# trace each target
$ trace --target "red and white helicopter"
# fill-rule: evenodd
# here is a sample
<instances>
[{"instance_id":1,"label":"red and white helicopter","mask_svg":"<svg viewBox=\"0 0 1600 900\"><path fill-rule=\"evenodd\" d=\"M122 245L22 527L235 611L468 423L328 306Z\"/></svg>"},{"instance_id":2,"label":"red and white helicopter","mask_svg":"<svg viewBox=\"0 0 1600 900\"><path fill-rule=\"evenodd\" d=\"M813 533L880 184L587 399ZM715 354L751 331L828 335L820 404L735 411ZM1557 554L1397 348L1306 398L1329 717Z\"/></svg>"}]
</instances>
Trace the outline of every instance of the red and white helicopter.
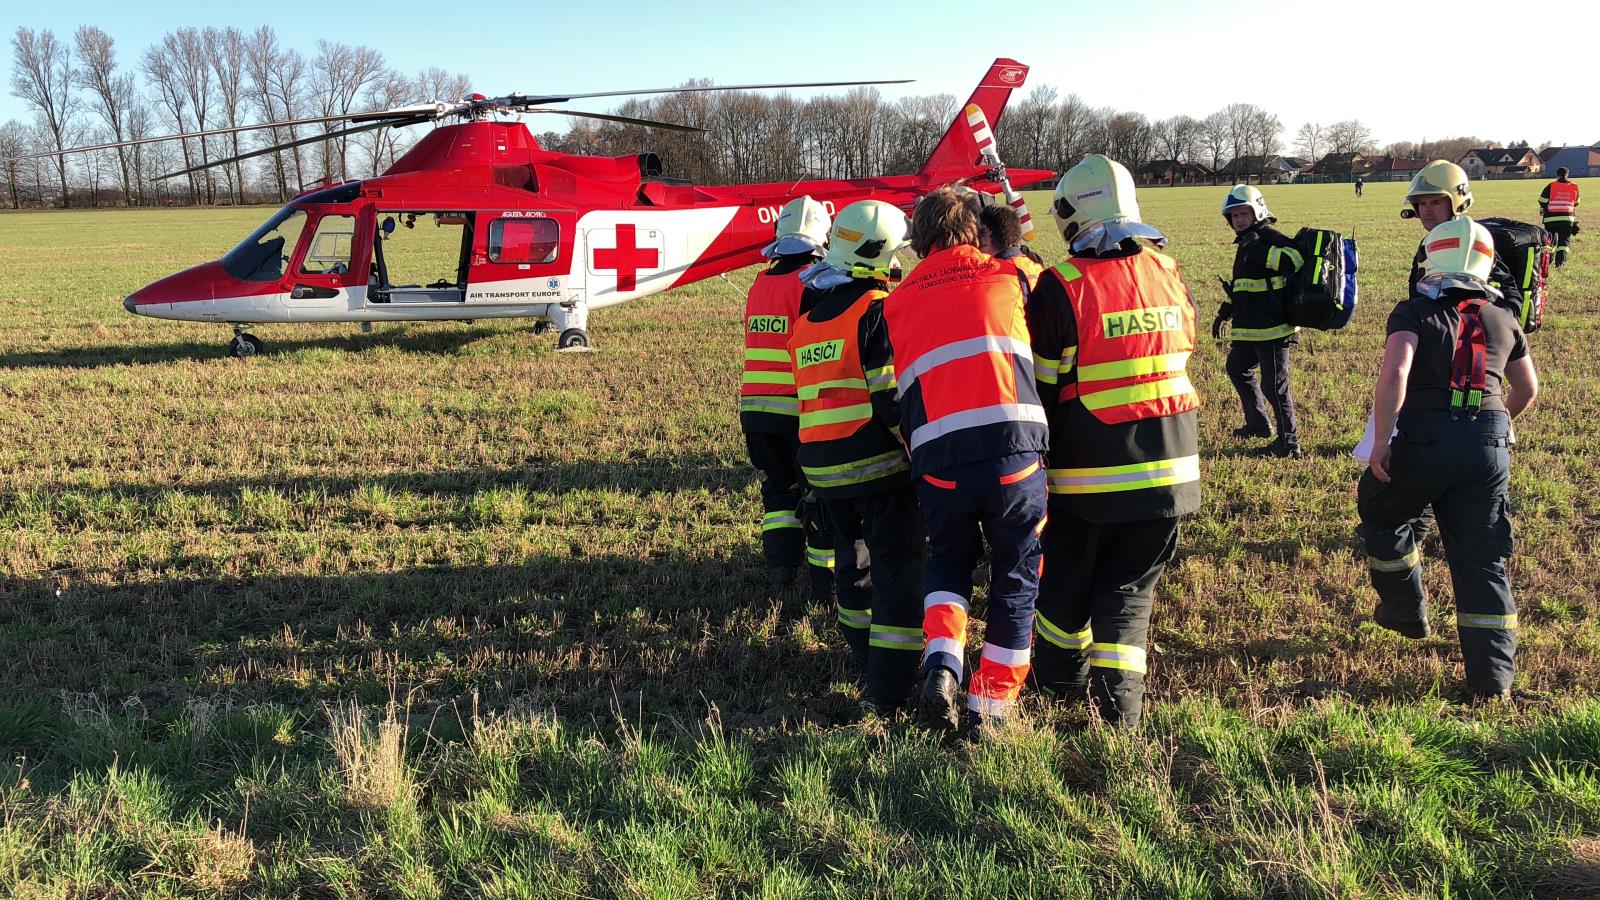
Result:
<instances>
[{"instance_id":1,"label":"red and white helicopter","mask_svg":"<svg viewBox=\"0 0 1600 900\"><path fill-rule=\"evenodd\" d=\"M351 127L294 143L309 143L360 131L460 117L466 121L435 129L380 176L322 187L297 196L219 260L191 267L131 293L123 304L133 315L231 324L235 334L228 348L235 357L250 357L263 349L247 325L300 322L360 322L534 318L537 333L553 327L561 349L588 347L589 312L757 263L783 204L807 194L834 210L861 199L881 199L910 211L917 196L938 185L958 183L1005 197L1026 214L1015 190L1053 176L1048 170L1005 170L994 150L989 123L998 123L1010 93L1025 82L1027 66L997 58L918 173L908 175L706 187L660 177L661 161L652 153L609 158L544 151L522 122L495 117L580 97L676 92L680 89L555 96L467 97L456 103L438 103L342 117ZM686 127L592 113L569 113L668 128ZM209 163L214 166L292 146L287 144ZM803 85L709 87L714 90Z\"/></svg>"}]
</instances>

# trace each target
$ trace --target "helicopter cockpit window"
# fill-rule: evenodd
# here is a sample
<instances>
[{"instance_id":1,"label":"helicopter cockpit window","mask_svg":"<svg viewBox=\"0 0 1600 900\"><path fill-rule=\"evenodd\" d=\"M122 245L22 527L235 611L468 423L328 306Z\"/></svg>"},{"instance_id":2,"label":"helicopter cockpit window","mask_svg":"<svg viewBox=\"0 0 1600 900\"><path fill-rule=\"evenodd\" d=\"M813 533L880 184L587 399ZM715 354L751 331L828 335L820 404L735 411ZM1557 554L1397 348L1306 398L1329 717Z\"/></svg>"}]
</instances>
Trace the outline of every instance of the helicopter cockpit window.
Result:
<instances>
[{"instance_id":1,"label":"helicopter cockpit window","mask_svg":"<svg viewBox=\"0 0 1600 900\"><path fill-rule=\"evenodd\" d=\"M348 272L351 264L352 247L355 230L355 217L347 215L325 215L319 221L305 256L301 261L300 272L306 274L344 275Z\"/></svg>"},{"instance_id":2,"label":"helicopter cockpit window","mask_svg":"<svg viewBox=\"0 0 1600 900\"><path fill-rule=\"evenodd\" d=\"M488 253L490 262L501 263L540 264L554 262L557 256L559 243L559 225L555 220L544 218L522 219L507 219L501 218L490 223L488 239Z\"/></svg>"},{"instance_id":3,"label":"helicopter cockpit window","mask_svg":"<svg viewBox=\"0 0 1600 900\"><path fill-rule=\"evenodd\" d=\"M303 210L286 206L221 258L221 264L228 274L241 280L267 282L278 280L283 276L306 223L306 216Z\"/></svg>"}]
</instances>

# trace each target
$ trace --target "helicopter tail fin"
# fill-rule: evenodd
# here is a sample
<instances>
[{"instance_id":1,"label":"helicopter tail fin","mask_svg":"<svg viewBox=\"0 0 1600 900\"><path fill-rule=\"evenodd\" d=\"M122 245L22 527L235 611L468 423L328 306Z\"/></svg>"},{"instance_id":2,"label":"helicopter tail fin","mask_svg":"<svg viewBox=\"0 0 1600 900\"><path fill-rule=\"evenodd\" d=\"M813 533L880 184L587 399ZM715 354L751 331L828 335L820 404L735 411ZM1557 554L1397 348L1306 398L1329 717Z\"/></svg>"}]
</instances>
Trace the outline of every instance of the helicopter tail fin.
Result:
<instances>
[{"instance_id":1,"label":"helicopter tail fin","mask_svg":"<svg viewBox=\"0 0 1600 900\"><path fill-rule=\"evenodd\" d=\"M957 112L949 127L918 173L926 182L933 183L969 176L974 166L982 165L979 149L966 113L967 108L975 105L981 110L990 128L997 128L1011 91L1024 85L1029 67L1009 58L997 58L967 101Z\"/></svg>"}]
</instances>

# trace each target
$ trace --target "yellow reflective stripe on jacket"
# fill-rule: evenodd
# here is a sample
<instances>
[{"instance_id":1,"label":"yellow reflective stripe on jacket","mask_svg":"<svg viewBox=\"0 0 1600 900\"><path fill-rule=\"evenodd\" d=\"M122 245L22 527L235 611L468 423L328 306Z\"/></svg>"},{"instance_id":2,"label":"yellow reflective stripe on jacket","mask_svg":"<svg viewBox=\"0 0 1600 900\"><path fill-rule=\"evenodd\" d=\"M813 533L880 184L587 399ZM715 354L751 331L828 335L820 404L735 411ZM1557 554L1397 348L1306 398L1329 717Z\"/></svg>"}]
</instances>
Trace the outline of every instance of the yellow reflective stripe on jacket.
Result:
<instances>
[{"instance_id":1,"label":"yellow reflective stripe on jacket","mask_svg":"<svg viewBox=\"0 0 1600 900\"><path fill-rule=\"evenodd\" d=\"M1260 329L1232 327L1228 334L1230 339L1238 341L1266 341L1286 338L1295 334L1300 330L1297 326L1286 323L1279 325Z\"/></svg>"},{"instance_id":2,"label":"yellow reflective stripe on jacket","mask_svg":"<svg viewBox=\"0 0 1600 900\"><path fill-rule=\"evenodd\" d=\"M800 416L800 425L802 429L814 426L859 421L865 422L871 419L872 413L871 403L803 412Z\"/></svg>"},{"instance_id":3,"label":"yellow reflective stripe on jacket","mask_svg":"<svg viewBox=\"0 0 1600 900\"><path fill-rule=\"evenodd\" d=\"M1115 466L1078 468L1051 468L1047 470L1048 492L1058 494L1083 494L1135 490L1186 483L1199 480L1199 455L1178 458Z\"/></svg>"},{"instance_id":4,"label":"yellow reflective stripe on jacket","mask_svg":"<svg viewBox=\"0 0 1600 900\"><path fill-rule=\"evenodd\" d=\"M903 450L898 449L849 463L820 467L802 466L802 471L810 485L820 488L827 488L858 484L910 470L910 463Z\"/></svg>"},{"instance_id":5,"label":"yellow reflective stripe on jacket","mask_svg":"<svg viewBox=\"0 0 1600 900\"><path fill-rule=\"evenodd\" d=\"M1081 387L1093 382L1177 372L1183 372L1190 355L1189 351L1172 353L1089 365L1079 367L1077 376Z\"/></svg>"},{"instance_id":6,"label":"yellow reflective stripe on jacket","mask_svg":"<svg viewBox=\"0 0 1600 900\"><path fill-rule=\"evenodd\" d=\"M743 374L742 383L747 384L792 385L796 382L792 371L772 371L746 370Z\"/></svg>"},{"instance_id":7,"label":"yellow reflective stripe on jacket","mask_svg":"<svg viewBox=\"0 0 1600 900\"><path fill-rule=\"evenodd\" d=\"M874 393L885 390L896 390L898 385L895 367L891 364L880 368L870 369L865 372L868 389Z\"/></svg>"},{"instance_id":8,"label":"yellow reflective stripe on jacket","mask_svg":"<svg viewBox=\"0 0 1600 900\"><path fill-rule=\"evenodd\" d=\"M1075 651L1087 650L1093 640L1091 630L1087 628L1077 632L1067 632L1048 620L1044 615L1035 612L1035 631L1044 640L1063 649Z\"/></svg>"},{"instance_id":9,"label":"yellow reflective stripe on jacket","mask_svg":"<svg viewBox=\"0 0 1600 900\"><path fill-rule=\"evenodd\" d=\"M1275 271L1281 271L1284 258L1288 259L1293 264L1289 271L1298 272L1304 264L1303 256L1294 247L1280 246L1268 248L1266 260L1267 267Z\"/></svg>"},{"instance_id":10,"label":"yellow reflective stripe on jacket","mask_svg":"<svg viewBox=\"0 0 1600 900\"><path fill-rule=\"evenodd\" d=\"M816 400L823 389L844 389L865 390L868 386L867 380L862 378L848 378L803 385L798 389L798 398L802 400ZM844 409L852 409L856 407L844 407Z\"/></svg>"},{"instance_id":11,"label":"yellow reflective stripe on jacket","mask_svg":"<svg viewBox=\"0 0 1600 900\"><path fill-rule=\"evenodd\" d=\"M1091 645L1090 654L1090 666L1117 669L1142 674L1147 671L1146 652L1144 648L1132 645L1096 642Z\"/></svg>"},{"instance_id":12,"label":"yellow reflective stripe on jacket","mask_svg":"<svg viewBox=\"0 0 1600 900\"><path fill-rule=\"evenodd\" d=\"M1369 556L1369 567L1375 571L1384 572L1406 572L1420 563L1420 549L1414 546L1411 551L1399 559L1385 560Z\"/></svg>"},{"instance_id":13,"label":"yellow reflective stripe on jacket","mask_svg":"<svg viewBox=\"0 0 1600 900\"><path fill-rule=\"evenodd\" d=\"M748 396L740 398L740 412L775 414L774 415L799 416L799 402L797 397L767 396Z\"/></svg>"},{"instance_id":14,"label":"yellow reflective stripe on jacket","mask_svg":"<svg viewBox=\"0 0 1600 900\"><path fill-rule=\"evenodd\" d=\"M1507 615L1477 614L1458 612L1458 626L1464 628L1500 629L1513 630L1518 628L1518 614L1512 613Z\"/></svg>"},{"instance_id":15,"label":"yellow reflective stripe on jacket","mask_svg":"<svg viewBox=\"0 0 1600 900\"><path fill-rule=\"evenodd\" d=\"M785 349L747 348L745 352L745 361L750 362L773 362L792 366L792 358L789 352Z\"/></svg>"},{"instance_id":16,"label":"yellow reflective stripe on jacket","mask_svg":"<svg viewBox=\"0 0 1600 900\"><path fill-rule=\"evenodd\" d=\"M1059 372L1062 360L1044 357L1035 352L1033 356L1033 369L1036 380L1045 384L1057 384L1059 380Z\"/></svg>"},{"instance_id":17,"label":"yellow reflective stripe on jacket","mask_svg":"<svg viewBox=\"0 0 1600 900\"><path fill-rule=\"evenodd\" d=\"M1283 276L1274 276L1267 279L1259 279L1239 278L1232 281L1233 292L1266 292L1284 288L1287 284L1287 279Z\"/></svg>"},{"instance_id":18,"label":"yellow reflective stripe on jacket","mask_svg":"<svg viewBox=\"0 0 1600 900\"><path fill-rule=\"evenodd\" d=\"M1158 400L1168 397L1185 395L1194 393L1194 387L1185 373L1160 380L1093 392L1080 391L1079 401L1090 411L1100 410L1123 405Z\"/></svg>"}]
</instances>

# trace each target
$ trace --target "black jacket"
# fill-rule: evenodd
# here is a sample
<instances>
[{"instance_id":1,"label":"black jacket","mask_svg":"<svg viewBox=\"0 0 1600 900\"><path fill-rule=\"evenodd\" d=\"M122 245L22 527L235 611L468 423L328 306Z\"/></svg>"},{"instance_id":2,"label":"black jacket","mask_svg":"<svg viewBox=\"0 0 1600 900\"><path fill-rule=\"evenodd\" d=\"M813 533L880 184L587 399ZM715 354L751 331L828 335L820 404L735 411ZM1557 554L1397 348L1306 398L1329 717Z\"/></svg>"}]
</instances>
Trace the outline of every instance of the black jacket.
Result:
<instances>
[{"instance_id":1,"label":"black jacket","mask_svg":"<svg viewBox=\"0 0 1600 900\"><path fill-rule=\"evenodd\" d=\"M1220 314L1233 320L1231 339L1261 341L1289 339L1295 331L1289 324L1288 303L1293 291L1292 281L1304 264L1304 260L1291 238L1266 223L1258 223L1237 236L1235 240L1237 246L1229 290L1229 302L1224 305Z\"/></svg>"}]
</instances>

